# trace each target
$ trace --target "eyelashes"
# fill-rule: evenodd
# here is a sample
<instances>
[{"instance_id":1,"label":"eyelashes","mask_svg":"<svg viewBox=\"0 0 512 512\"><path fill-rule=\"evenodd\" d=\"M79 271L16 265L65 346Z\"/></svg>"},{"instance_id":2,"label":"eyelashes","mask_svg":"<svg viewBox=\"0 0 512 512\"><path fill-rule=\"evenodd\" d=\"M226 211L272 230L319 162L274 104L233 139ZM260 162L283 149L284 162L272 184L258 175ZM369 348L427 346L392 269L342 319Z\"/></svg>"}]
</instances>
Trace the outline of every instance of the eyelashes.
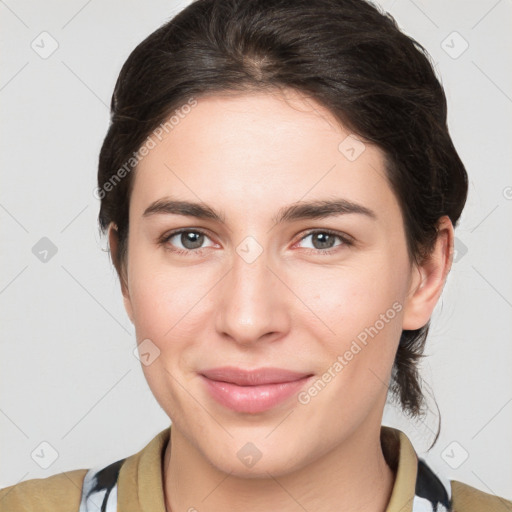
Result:
<instances>
[{"instance_id":1,"label":"eyelashes","mask_svg":"<svg viewBox=\"0 0 512 512\"><path fill-rule=\"evenodd\" d=\"M177 248L169 242L178 235L189 234L198 234L200 242L204 238L210 239L208 233L198 228L182 228L163 235L158 241L158 244L174 254L186 256L203 256L205 251L214 246L215 243L208 247L186 248ZM312 229L305 233L294 245L295 246L312 235L328 235L328 240L333 239L339 239L341 243L332 247L322 248L307 248L302 250L307 254L316 255L330 255L338 252L344 248L354 246L353 238L346 234L329 229ZM182 237L179 242L183 243ZM194 242L193 239L188 241Z\"/></svg>"},{"instance_id":2,"label":"eyelashes","mask_svg":"<svg viewBox=\"0 0 512 512\"><path fill-rule=\"evenodd\" d=\"M199 229L182 229L174 231L164 236L160 239L159 243L165 246L169 250L180 254L183 253L185 254L190 253L197 253L202 251L206 248L184 249L177 249L172 247L172 244L168 244L170 240L175 237L187 233L195 233L201 236L209 238L207 234L203 231Z\"/></svg>"}]
</instances>

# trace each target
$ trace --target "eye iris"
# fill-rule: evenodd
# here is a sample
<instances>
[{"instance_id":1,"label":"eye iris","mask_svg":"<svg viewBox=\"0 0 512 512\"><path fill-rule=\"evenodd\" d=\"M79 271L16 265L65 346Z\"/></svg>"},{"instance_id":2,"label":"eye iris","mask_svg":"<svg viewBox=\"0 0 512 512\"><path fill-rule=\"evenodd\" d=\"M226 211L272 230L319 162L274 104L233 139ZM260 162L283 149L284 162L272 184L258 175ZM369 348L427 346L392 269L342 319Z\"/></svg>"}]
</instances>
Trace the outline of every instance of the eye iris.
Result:
<instances>
[{"instance_id":1,"label":"eye iris","mask_svg":"<svg viewBox=\"0 0 512 512\"><path fill-rule=\"evenodd\" d=\"M181 235L181 242L185 248L190 249L195 249L200 248L204 240L204 235L200 233L194 232L183 232ZM192 246L188 245L191 244Z\"/></svg>"},{"instance_id":2,"label":"eye iris","mask_svg":"<svg viewBox=\"0 0 512 512\"><path fill-rule=\"evenodd\" d=\"M314 245L316 249L324 249L333 247L332 243L328 243L330 242L334 242L334 236L328 233L325 233L321 232L319 233L313 234L313 245ZM315 243L318 239L320 242L319 246Z\"/></svg>"},{"instance_id":3,"label":"eye iris","mask_svg":"<svg viewBox=\"0 0 512 512\"><path fill-rule=\"evenodd\" d=\"M184 247L191 250L197 249L201 247L204 241L204 234L197 232L188 231L181 233L180 240ZM317 233L313 233L313 244L316 249L321 249L332 248L335 236L329 233L323 232L319 232Z\"/></svg>"}]
</instances>

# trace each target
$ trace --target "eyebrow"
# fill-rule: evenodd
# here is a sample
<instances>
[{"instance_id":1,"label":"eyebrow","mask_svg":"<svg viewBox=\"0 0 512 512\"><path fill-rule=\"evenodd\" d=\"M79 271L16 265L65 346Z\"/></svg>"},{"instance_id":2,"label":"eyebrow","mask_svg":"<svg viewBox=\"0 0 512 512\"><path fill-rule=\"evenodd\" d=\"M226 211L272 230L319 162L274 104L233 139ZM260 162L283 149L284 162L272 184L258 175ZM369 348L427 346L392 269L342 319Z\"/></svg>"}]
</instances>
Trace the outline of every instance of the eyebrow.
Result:
<instances>
[{"instance_id":1,"label":"eyebrow","mask_svg":"<svg viewBox=\"0 0 512 512\"><path fill-rule=\"evenodd\" d=\"M376 221L377 217L374 211L364 206L342 198L333 199L317 200L306 202L298 202L279 209L278 213L272 219L273 223L277 224L307 219L318 219L345 214L362 214ZM152 203L143 213L143 217L147 217L158 214L172 214L193 217L200 219L207 219L216 221L220 223L225 223L225 215L206 204L202 203L187 201L175 200L168 198L162 198Z\"/></svg>"}]
</instances>

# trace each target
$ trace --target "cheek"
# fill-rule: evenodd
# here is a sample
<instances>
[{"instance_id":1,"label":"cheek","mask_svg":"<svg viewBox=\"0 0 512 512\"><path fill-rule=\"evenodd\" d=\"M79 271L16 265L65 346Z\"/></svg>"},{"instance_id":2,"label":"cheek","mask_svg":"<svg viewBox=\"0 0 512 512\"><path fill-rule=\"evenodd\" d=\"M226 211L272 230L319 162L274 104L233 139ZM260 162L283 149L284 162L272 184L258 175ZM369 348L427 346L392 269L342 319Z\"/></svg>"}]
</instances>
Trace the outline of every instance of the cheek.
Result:
<instances>
[{"instance_id":1,"label":"cheek","mask_svg":"<svg viewBox=\"0 0 512 512\"><path fill-rule=\"evenodd\" d=\"M190 308L189 304L193 301L194 296L193 291L194 285L190 283L185 288L174 272L142 272L135 276L131 283L130 292L134 315L134 321L137 332L137 340L141 337L152 339L159 346L163 340L169 338L179 328L180 320L187 322L184 318Z\"/></svg>"},{"instance_id":2,"label":"cheek","mask_svg":"<svg viewBox=\"0 0 512 512\"><path fill-rule=\"evenodd\" d=\"M135 327L138 342L148 338L158 347L162 354L168 356L168 364L174 366L179 359L183 362L188 360L187 356L201 339L197 332L205 326L205 317L213 311L211 302L215 292L214 284L219 281L219 270L212 268L207 272L198 266L184 267L169 264L160 251L141 250L131 253L129 287Z\"/></svg>"},{"instance_id":3,"label":"cheek","mask_svg":"<svg viewBox=\"0 0 512 512\"><path fill-rule=\"evenodd\" d=\"M329 369L338 361L343 367L342 372L330 371L344 376L337 380L340 385L353 387L381 386L379 380L386 383L393 363L401 332L405 284L404 273L397 272L391 260L370 264L369 261L362 265L333 269L332 272L318 271L306 282L293 281L300 297L308 297L308 307L316 314L307 316L312 322L303 324L303 328L308 328L311 339L316 339L324 356L324 366Z\"/></svg>"},{"instance_id":4,"label":"cheek","mask_svg":"<svg viewBox=\"0 0 512 512\"><path fill-rule=\"evenodd\" d=\"M190 374L186 371L191 365L190 361L196 347L196 341L201 337L193 335L193 318L198 312L201 305L199 290L204 290L204 286L195 282L191 282L174 269L165 271L157 270L150 272L141 268L139 273L133 272L130 291L133 308L137 343L150 339L158 356L149 364L141 366L145 377L156 399L164 410L183 414L183 406L180 401L180 384L185 386Z\"/></svg>"},{"instance_id":5,"label":"cheek","mask_svg":"<svg viewBox=\"0 0 512 512\"><path fill-rule=\"evenodd\" d=\"M291 282L291 286L297 291L297 296L303 297L310 310L317 314L324 323L327 331L339 338L346 339L348 334L352 335L374 323L396 302L403 304L405 285L404 279L399 277L400 272L395 272L391 265L378 264L362 264L328 269L324 268L310 269L305 280L298 273Z\"/></svg>"}]
</instances>

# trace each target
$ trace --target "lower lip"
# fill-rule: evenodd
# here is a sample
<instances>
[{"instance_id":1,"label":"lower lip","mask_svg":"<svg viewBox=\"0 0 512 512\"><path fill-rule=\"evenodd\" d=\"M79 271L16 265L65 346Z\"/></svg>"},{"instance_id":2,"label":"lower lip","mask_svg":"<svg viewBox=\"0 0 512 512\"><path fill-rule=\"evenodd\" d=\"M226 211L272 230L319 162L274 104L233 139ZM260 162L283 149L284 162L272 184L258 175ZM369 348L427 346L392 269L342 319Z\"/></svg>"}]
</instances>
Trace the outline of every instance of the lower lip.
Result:
<instances>
[{"instance_id":1,"label":"lower lip","mask_svg":"<svg viewBox=\"0 0 512 512\"><path fill-rule=\"evenodd\" d=\"M241 386L231 383L211 380L206 377L201 375L211 396L219 403L229 408L238 412L249 413L260 413L268 410L283 402L299 391L311 378L311 376L290 382L275 384L269 384L254 386Z\"/></svg>"}]
</instances>

